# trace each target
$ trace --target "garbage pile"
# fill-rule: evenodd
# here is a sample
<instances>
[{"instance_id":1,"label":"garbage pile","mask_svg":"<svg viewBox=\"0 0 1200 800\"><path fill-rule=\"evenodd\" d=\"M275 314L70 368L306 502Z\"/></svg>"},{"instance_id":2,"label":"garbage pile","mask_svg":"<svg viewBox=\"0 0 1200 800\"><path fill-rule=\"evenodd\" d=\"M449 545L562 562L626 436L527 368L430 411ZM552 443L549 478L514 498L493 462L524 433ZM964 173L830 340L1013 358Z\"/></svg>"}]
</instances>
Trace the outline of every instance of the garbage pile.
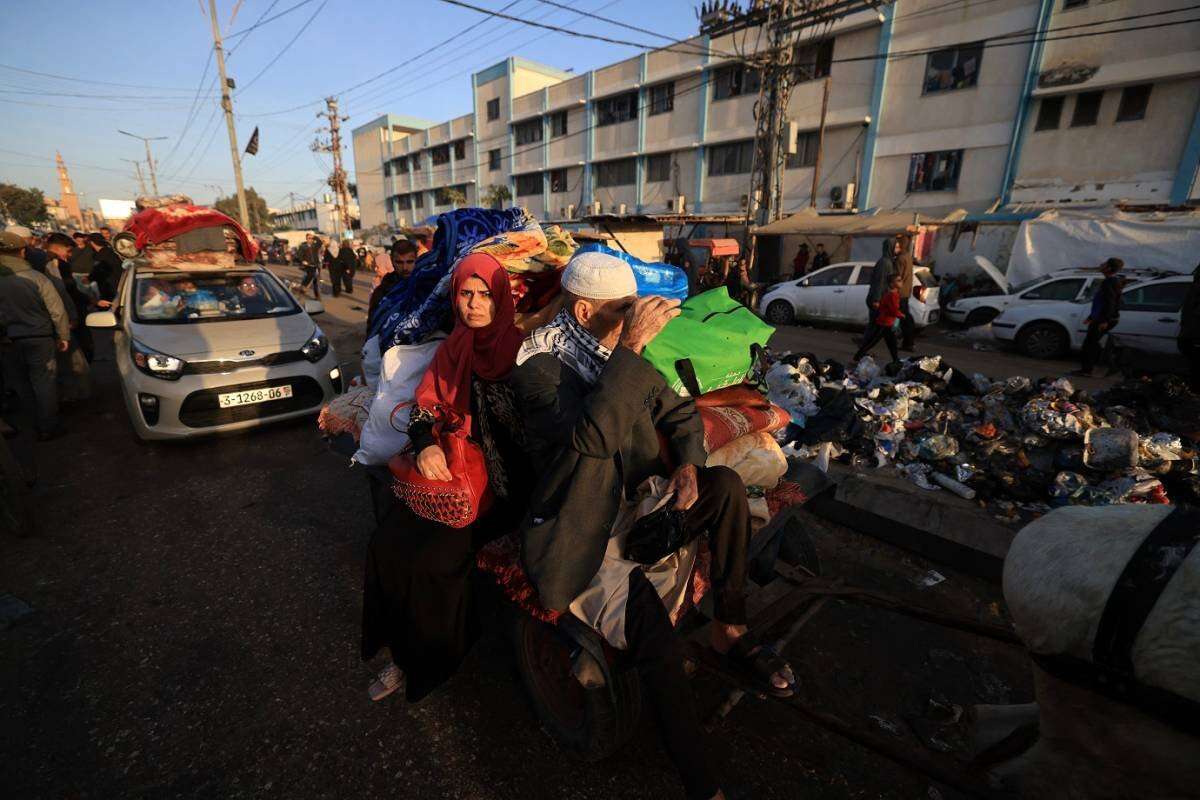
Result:
<instances>
[{"instance_id":1,"label":"garbage pile","mask_svg":"<svg viewBox=\"0 0 1200 800\"><path fill-rule=\"evenodd\" d=\"M1200 400L1177 375L1161 375L1151 379L1129 379L1096 396L1075 389L1067 378L1035 382L1020 376L1000 380L961 372L937 356L907 359L882 369L868 356L851 371L834 360L819 361L812 353L779 354L764 378L771 401L788 411L791 423L778 436L787 456L811 459L830 458L858 469L890 469L926 490L947 490L984 505L1000 519L1023 522L1060 505L1105 505L1119 503L1168 503L1200 505Z\"/></svg>"}]
</instances>

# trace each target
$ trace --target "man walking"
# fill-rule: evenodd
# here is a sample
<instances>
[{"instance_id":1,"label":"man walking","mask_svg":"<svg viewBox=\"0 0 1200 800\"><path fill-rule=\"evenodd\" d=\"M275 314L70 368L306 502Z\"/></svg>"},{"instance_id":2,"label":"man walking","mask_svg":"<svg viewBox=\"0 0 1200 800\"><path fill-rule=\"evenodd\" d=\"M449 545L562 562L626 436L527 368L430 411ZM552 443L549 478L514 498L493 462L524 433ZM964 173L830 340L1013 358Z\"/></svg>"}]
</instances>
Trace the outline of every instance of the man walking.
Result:
<instances>
[{"instance_id":1,"label":"man walking","mask_svg":"<svg viewBox=\"0 0 1200 800\"><path fill-rule=\"evenodd\" d=\"M38 440L51 439L58 431L57 352L67 352L70 336L69 317L58 292L47 277L35 271L23 257L25 244L21 237L5 232L0 234L0 323L9 342L4 348L3 359L5 385L18 393L26 410L33 412Z\"/></svg>"},{"instance_id":2,"label":"man walking","mask_svg":"<svg viewBox=\"0 0 1200 800\"><path fill-rule=\"evenodd\" d=\"M1120 258L1109 258L1100 268L1105 277L1093 297L1089 315L1084 321L1088 329L1081 351L1081 369L1072 374L1083 376L1091 376L1101 354L1100 341L1119 321L1123 281L1117 276L1125 263Z\"/></svg>"},{"instance_id":3,"label":"man walking","mask_svg":"<svg viewBox=\"0 0 1200 800\"><path fill-rule=\"evenodd\" d=\"M884 238L882 245L881 258L876 262L872 270L868 293L866 298L867 312L867 323L861 338L861 343L865 343L875 336L876 320L878 316L880 302L885 293L889 291L892 277L897 271L895 258L898 254L900 245L898 240L894 238Z\"/></svg>"},{"instance_id":4,"label":"man walking","mask_svg":"<svg viewBox=\"0 0 1200 800\"><path fill-rule=\"evenodd\" d=\"M909 308L914 282L914 263L912 255L912 238L905 234L897 236L899 244L899 249L896 255L896 271L902 280L899 287L900 299L900 327L902 338L900 345L901 350L910 352L914 351L914 341L916 329Z\"/></svg>"},{"instance_id":5,"label":"man walking","mask_svg":"<svg viewBox=\"0 0 1200 800\"><path fill-rule=\"evenodd\" d=\"M309 234L304 242L297 249L296 262L303 271L304 277L301 283L301 295L310 282L312 283L314 299L320 300L319 281L320 253L316 235Z\"/></svg>"},{"instance_id":6,"label":"man walking","mask_svg":"<svg viewBox=\"0 0 1200 800\"><path fill-rule=\"evenodd\" d=\"M88 310L88 298L79 288L71 271L70 260L73 249L72 239L61 233L52 233L46 239L46 249L51 257L46 269L47 276L57 281L56 286L64 296L72 328L72 348L59 356L60 370L65 388L62 397L62 402L88 400L91 395L90 372L89 364L94 354L93 340L85 321Z\"/></svg>"},{"instance_id":7,"label":"man walking","mask_svg":"<svg viewBox=\"0 0 1200 800\"><path fill-rule=\"evenodd\" d=\"M88 243L93 253L94 265L87 279L97 285L100 303L104 307L110 306L115 297L118 284L122 271L122 260L100 233L91 233L88 238Z\"/></svg>"},{"instance_id":8,"label":"man walking","mask_svg":"<svg viewBox=\"0 0 1200 800\"><path fill-rule=\"evenodd\" d=\"M341 281L343 291L351 296L353 292L353 276L357 263L357 258L355 253L348 243L342 242L331 266L333 274L334 293L337 297L338 289L338 281Z\"/></svg>"}]
</instances>

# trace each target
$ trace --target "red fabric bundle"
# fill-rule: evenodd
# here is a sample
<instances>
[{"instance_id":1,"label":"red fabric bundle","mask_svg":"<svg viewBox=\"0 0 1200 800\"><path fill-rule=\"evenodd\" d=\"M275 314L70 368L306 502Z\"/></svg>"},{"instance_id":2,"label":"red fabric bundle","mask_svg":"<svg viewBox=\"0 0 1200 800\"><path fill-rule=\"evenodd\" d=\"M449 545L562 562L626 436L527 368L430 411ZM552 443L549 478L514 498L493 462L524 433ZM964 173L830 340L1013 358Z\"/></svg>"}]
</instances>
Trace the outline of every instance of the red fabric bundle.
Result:
<instances>
[{"instance_id":1,"label":"red fabric bundle","mask_svg":"<svg viewBox=\"0 0 1200 800\"><path fill-rule=\"evenodd\" d=\"M507 598L518 607L541 621L553 623L559 618L560 612L548 610L541 606L536 590L520 566L519 545L515 535L509 535L493 541L478 550L476 563L480 570L491 574Z\"/></svg>"},{"instance_id":2,"label":"red fabric bundle","mask_svg":"<svg viewBox=\"0 0 1200 800\"><path fill-rule=\"evenodd\" d=\"M766 409L770 406L769 399L761 392L748 384L738 384L706 393L696 399L696 404L698 408L725 406Z\"/></svg>"},{"instance_id":3,"label":"red fabric bundle","mask_svg":"<svg viewBox=\"0 0 1200 800\"><path fill-rule=\"evenodd\" d=\"M785 428L789 421L789 416L785 409L767 403L766 407L736 406L702 406L698 409L704 428L705 445L707 452L711 453L741 436L760 431L772 432Z\"/></svg>"},{"instance_id":4,"label":"red fabric bundle","mask_svg":"<svg viewBox=\"0 0 1200 800\"><path fill-rule=\"evenodd\" d=\"M155 208L147 208L132 215L124 226L124 231L134 233L137 249L142 250L150 245L162 243L185 233L202 228L229 227L233 229L238 239L240 253L245 260L251 262L257 257L258 245L238 222L227 215L212 208L181 204Z\"/></svg>"}]
</instances>

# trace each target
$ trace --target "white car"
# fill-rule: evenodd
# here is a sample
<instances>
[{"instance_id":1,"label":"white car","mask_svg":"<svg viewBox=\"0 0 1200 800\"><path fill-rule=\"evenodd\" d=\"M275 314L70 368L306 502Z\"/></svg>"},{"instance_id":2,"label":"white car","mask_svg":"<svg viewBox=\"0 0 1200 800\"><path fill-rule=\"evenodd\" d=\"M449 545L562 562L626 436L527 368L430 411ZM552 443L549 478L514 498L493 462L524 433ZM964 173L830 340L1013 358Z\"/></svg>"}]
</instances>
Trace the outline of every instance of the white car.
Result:
<instances>
[{"instance_id":1,"label":"white car","mask_svg":"<svg viewBox=\"0 0 1200 800\"><path fill-rule=\"evenodd\" d=\"M765 292L759 304L759 315L772 324L792 324L799 319L865 325L868 319L866 301L875 262L837 262L798 279L774 285ZM938 289L930 271L918 266L914 271L913 296L910 300L909 310L916 325L922 327L935 323L939 318Z\"/></svg>"},{"instance_id":2,"label":"white car","mask_svg":"<svg viewBox=\"0 0 1200 800\"><path fill-rule=\"evenodd\" d=\"M1029 304L1082 301L1090 300L1103 277L1098 268L1058 270L1010 288L1007 278L986 258L978 255L973 258L981 270L995 281L1003 293L954 299L944 307L945 320L958 324L973 327L987 324L1008 308ZM1125 269L1122 274L1128 277L1145 279L1162 275L1159 270Z\"/></svg>"},{"instance_id":3,"label":"white car","mask_svg":"<svg viewBox=\"0 0 1200 800\"><path fill-rule=\"evenodd\" d=\"M114 329L114 350L127 410L136 435L143 440L179 439L237 430L315 413L341 389L341 375L326 337L310 316L324 311L321 302L307 301L303 308L271 272L251 263L233 267L198 264L167 268L132 263L126 267L112 310L88 314L88 327Z\"/></svg>"},{"instance_id":4,"label":"white car","mask_svg":"<svg viewBox=\"0 0 1200 800\"><path fill-rule=\"evenodd\" d=\"M1192 280L1188 275L1173 275L1139 282L1123 290L1119 321L1111 332L1115 344L1137 350L1164 353L1176 353L1182 305ZM997 339L1014 343L1022 353L1037 358L1050 358L1062 356L1081 347L1087 331L1084 321L1091 311L1091 297L1070 302L1031 304L1010 307L992 321L992 331Z\"/></svg>"}]
</instances>

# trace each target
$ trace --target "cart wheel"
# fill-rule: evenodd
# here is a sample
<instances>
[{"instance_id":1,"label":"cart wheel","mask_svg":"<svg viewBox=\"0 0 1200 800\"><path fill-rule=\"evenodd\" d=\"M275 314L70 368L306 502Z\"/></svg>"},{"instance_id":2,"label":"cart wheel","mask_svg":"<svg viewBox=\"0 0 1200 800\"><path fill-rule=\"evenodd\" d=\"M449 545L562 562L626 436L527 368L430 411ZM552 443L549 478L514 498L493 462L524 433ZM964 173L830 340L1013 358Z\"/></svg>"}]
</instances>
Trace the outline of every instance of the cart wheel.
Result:
<instances>
[{"instance_id":1,"label":"cart wheel","mask_svg":"<svg viewBox=\"0 0 1200 800\"><path fill-rule=\"evenodd\" d=\"M589 762L602 760L616 751L630 738L638 721L641 706L640 685L637 674L632 670L614 671L612 691L606 686L591 689L583 687L572 673L568 646L551 626L517 611L512 629L517 666L540 721L554 739Z\"/></svg>"}]
</instances>

